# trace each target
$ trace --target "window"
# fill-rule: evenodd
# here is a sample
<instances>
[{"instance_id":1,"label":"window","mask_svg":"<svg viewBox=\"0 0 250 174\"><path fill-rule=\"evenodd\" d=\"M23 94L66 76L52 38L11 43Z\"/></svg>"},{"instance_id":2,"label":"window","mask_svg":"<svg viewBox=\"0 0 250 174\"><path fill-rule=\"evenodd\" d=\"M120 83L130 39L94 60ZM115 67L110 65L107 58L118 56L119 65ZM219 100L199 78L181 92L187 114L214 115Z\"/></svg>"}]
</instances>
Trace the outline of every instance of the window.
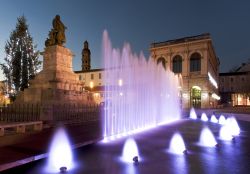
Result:
<instances>
[{"instance_id":1,"label":"window","mask_svg":"<svg viewBox=\"0 0 250 174\"><path fill-rule=\"evenodd\" d=\"M80 74L79 76L79 80L82 80L82 76Z\"/></svg>"},{"instance_id":2,"label":"window","mask_svg":"<svg viewBox=\"0 0 250 174\"><path fill-rule=\"evenodd\" d=\"M222 76L221 81L222 82L224 82L224 78Z\"/></svg>"},{"instance_id":3,"label":"window","mask_svg":"<svg viewBox=\"0 0 250 174\"><path fill-rule=\"evenodd\" d=\"M95 79L94 78L94 74L91 74L91 80Z\"/></svg>"},{"instance_id":4,"label":"window","mask_svg":"<svg viewBox=\"0 0 250 174\"><path fill-rule=\"evenodd\" d=\"M99 73L99 79L101 79L101 73Z\"/></svg>"},{"instance_id":5,"label":"window","mask_svg":"<svg viewBox=\"0 0 250 174\"><path fill-rule=\"evenodd\" d=\"M244 77L242 77L242 81L245 81Z\"/></svg>"},{"instance_id":6,"label":"window","mask_svg":"<svg viewBox=\"0 0 250 174\"><path fill-rule=\"evenodd\" d=\"M182 71L182 57L180 55L176 55L173 59L173 72L176 73L181 73Z\"/></svg>"},{"instance_id":7,"label":"window","mask_svg":"<svg viewBox=\"0 0 250 174\"><path fill-rule=\"evenodd\" d=\"M231 76L231 82L235 81L234 80Z\"/></svg>"},{"instance_id":8,"label":"window","mask_svg":"<svg viewBox=\"0 0 250 174\"><path fill-rule=\"evenodd\" d=\"M166 60L162 57L161 57L157 59L157 65L160 64L162 64L163 67L166 71Z\"/></svg>"},{"instance_id":9,"label":"window","mask_svg":"<svg viewBox=\"0 0 250 174\"><path fill-rule=\"evenodd\" d=\"M199 53L193 53L190 58L190 72L200 71L201 69L201 57Z\"/></svg>"}]
</instances>

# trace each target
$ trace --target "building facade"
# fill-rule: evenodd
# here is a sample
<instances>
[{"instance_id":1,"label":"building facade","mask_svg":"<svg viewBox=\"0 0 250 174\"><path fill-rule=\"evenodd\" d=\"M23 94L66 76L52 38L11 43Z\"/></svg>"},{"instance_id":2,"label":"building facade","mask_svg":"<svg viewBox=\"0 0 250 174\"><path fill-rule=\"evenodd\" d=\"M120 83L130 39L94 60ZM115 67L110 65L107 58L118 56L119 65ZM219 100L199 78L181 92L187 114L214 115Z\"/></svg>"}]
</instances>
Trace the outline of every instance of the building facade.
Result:
<instances>
[{"instance_id":1,"label":"building facade","mask_svg":"<svg viewBox=\"0 0 250 174\"><path fill-rule=\"evenodd\" d=\"M226 106L250 106L250 82L249 84L250 78L250 63L246 64L242 64L239 68L234 71L236 72L220 73L219 76L219 80L220 82L219 89L221 97L221 104L225 105Z\"/></svg>"},{"instance_id":2,"label":"building facade","mask_svg":"<svg viewBox=\"0 0 250 174\"><path fill-rule=\"evenodd\" d=\"M100 104L104 99L104 79L103 81L104 75L104 69L90 69L92 70L76 71L74 72L79 76L79 80L83 82L85 87L85 90L87 90L91 92L93 92L93 96L96 103Z\"/></svg>"},{"instance_id":3,"label":"building facade","mask_svg":"<svg viewBox=\"0 0 250 174\"><path fill-rule=\"evenodd\" d=\"M206 33L201 35L189 37L182 38L174 40L165 41L165 42L152 43L150 48L151 58L158 64L162 64L163 67L172 71L179 76L180 82L180 93L182 108L189 108L193 107L198 108L213 108L217 107L218 101L220 98L218 94L219 66L219 60L216 55L212 42L210 35Z\"/></svg>"}]
</instances>

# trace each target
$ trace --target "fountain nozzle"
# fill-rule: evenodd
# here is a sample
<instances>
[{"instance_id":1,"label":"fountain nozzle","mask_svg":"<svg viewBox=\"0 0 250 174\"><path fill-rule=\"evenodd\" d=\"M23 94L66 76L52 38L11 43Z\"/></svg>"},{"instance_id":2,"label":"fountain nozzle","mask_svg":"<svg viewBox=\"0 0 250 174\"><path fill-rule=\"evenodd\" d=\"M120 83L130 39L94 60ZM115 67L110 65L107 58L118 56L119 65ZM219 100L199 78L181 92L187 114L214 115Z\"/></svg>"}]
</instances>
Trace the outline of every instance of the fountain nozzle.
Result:
<instances>
[{"instance_id":1,"label":"fountain nozzle","mask_svg":"<svg viewBox=\"0 0 250 174\"><path fill-rule=\"evenodd\" d=\"M138 162L139 164L138 156L134 156L136 157L133 157L133 162L137 164Z\"/></svg>"},{"instance_id":2,"label":"fountain nozzle","mask_svg":"<svg viewBox=\"0 0 250 174\"><path fill-rule=\"evenodd\" d=\"M218 143L214 146L217 148L220 148L221 145Z\"/></svg>"},{"instance_id":3,"label":"fountain nozzle","mask_svg":"<svg viewBox=\"0 0 250 174\"><path fill-rule=\"evenodd\" d=\"M188 154L188 150L186 148L183 152L183 154L187 155Z\"/></svg>"},{"instance_id":4,"label":"fountain nozzle","mask_svg":"<svg viewBox=\"0 0 250 174\"><path fill-rule=\"evenodd\" d=\"M60 167L60 173L64 173L67 172L67 167L63 166L64 167Z\"/></svg>"}]
</instances>

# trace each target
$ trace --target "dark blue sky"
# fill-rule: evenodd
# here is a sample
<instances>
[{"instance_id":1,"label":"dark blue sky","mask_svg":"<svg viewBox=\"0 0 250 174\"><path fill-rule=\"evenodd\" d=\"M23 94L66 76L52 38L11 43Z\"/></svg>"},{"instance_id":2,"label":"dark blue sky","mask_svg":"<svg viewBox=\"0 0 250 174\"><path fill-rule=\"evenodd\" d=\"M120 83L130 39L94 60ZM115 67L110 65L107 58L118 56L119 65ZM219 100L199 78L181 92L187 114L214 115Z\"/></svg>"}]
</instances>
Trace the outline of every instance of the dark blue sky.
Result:
<instances>
[{"instance_id":1,"label":"dark blue sky","mask_svg":"<svg viewBox=\"0 0 250 174\"><path fill-rule=\"evenodd\" d=\"M220 68L222 73L227 71L234 66L246 61L250 56L250 1L222 0L211 0L209 1L195 0L111 0L107 1L103 0L7 0L2 0L0 8L0 57L1 63L4 56L4 45L9 36L11 30L15 28L17 17L24 14L28 21L30 31L39 50L43 50L45 40L51 27L52 20L56 14L60 14L61 19L68 28L66 32L67 41L66 46L74 52L75 56L73 65L75 70L80 70L81 66L81 52L84 40L88 40L92 54L92 68L101 68L101 55L102 33L104 29L107 29L111 38L114 47L121 47L124 42L129 42L136 53L143 51L146 56L149 56L149 47L151 42L163 41L186 36L197 35L206 32L211 33L215 50L221 62Z\"/></svg>"}]
</instances>

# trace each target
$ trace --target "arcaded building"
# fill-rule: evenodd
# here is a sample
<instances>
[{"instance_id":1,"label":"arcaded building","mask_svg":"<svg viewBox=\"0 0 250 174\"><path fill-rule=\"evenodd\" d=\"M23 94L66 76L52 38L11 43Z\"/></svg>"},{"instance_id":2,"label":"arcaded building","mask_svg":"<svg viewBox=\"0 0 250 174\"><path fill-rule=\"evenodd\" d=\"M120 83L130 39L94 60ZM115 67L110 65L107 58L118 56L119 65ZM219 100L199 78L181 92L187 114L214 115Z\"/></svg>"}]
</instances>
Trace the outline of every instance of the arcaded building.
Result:
<instances>
[{"instance_id":1,"label":"arcaded building","mask_svg":"<svg viewBox=\"0 0 250 174\"><path fill-rule=\"evenodd\" d=\"M180 84L179 88L182 108L189 108L193 107L198 108L216 108L218 104L218 101L220 98L218 94L219 68L220 62L216 55L211 39L210 34L206 33L200 35L188 37L162 42L152 43L150 48L151 58L154 59L157 64L162 64L163 67L172 71L178 76L180 80Z\"/></svg>"}]
</instances>

